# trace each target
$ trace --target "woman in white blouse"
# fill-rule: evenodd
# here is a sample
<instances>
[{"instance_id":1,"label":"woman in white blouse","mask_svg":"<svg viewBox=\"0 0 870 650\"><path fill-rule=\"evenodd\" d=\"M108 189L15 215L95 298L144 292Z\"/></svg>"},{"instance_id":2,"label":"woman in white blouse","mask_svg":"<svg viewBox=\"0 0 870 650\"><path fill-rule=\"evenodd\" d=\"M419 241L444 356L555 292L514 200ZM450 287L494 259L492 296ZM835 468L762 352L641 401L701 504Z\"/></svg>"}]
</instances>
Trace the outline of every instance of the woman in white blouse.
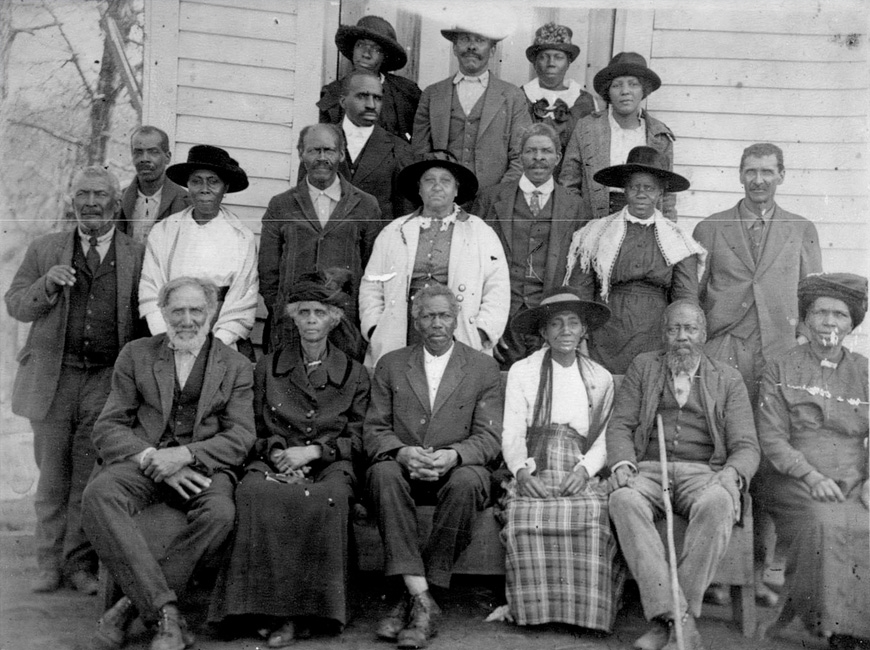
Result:
<instances>
[{"instance_id":1,"label":"woman in white blouse","mask_svg":"<svg viewBox=\"0 0 870 650\"><path fill-rule=\"evenodd\" d=\"M521 313L511 324L516 333L540 333L547 345L510 367L507 383L502 441L503 458L514 478L508 486L504 536L506 547L506 593L510 613L520 626L557 622L610 632L625 576L624 566L616 561L617 544L610 527L606 483L597 476L606 465L605 431L610 417L614 392L612 375L601 366L580 354L579 347L587 332L600 326L609 319L609 309L600 303L585 301L573 288L561 287L547 291L539 307Z\"/></svg>"},{"instance_id":2,"label":"woman in white blouse","mask_svg":"<svg viewBox=\"0 0 870 650\"><path fill-rule=\"evenodd\" d=\"M175 277L186 276L205 278L215 283L219 289L219 309L212 328L213 334L226 344L251 356L253 351L248 339L255 320L258 290L257 257L254 233L238 217L221 205L225 194L245 190L249 182L244 171L224 149L208 145L196 145L191 148L186 162L170 166L166 171L167 177L178 184L187 187L192 206L157 223L149 234L139 287L139 312L146 319L152 336L167 330L157 303L157 295L161 286Z\"/></svg>"}]
</instances>

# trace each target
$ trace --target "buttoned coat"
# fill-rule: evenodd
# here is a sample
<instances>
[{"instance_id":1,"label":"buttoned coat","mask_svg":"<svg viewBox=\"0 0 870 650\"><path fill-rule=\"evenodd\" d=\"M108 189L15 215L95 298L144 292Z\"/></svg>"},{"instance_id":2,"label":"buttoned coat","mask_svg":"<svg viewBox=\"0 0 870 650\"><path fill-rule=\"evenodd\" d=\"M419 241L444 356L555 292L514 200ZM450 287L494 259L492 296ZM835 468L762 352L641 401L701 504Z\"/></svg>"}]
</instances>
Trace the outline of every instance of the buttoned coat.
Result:
<instances>
[{"instance_id":1,"label":"buttoned coat","mask_svg":"<svg viewBox=\"0 0 870 650\"><path fill-rule=\"evenodd\" d=\"M424 353L422 344L396 350L384 356L378 364L373 375L370 404L364 426L364 450L371 463L392 458L401 447L410 446L438 449L455 449L463 466L478 466L482 470L497 458L500 448L500 436L503 413L503 394L498 366L493 359L456 341L431 408L424 363Z\"/></svg>"},{"instance_id":2,"label":"buttoned coat","mask_svg":"<svg viewBox=\"0 0 870 650\"><path fill-rule=\"evenodd\" d=\"M595 219L610 215L610 188L594 181L593 177L595 173L611 165L610 155L611 135L608 108L591 114L579 120L572 134L565 151L557 182L563 186L578 189L590 218ZM665 157L669 171L673 166L673 144L675 137L667 126L644 111L643 115L646 126L646 144L655 149Z\"/></svg>"},{"instance_id":3,"label":"buttoned coat","mask_svg":"<svg viewBox=\"0 0 870 650\"><path fill-rule=\"evenodd\" d=\"M382 86L382 103L378 123L387 131L406 141L410 141L414 123L414 118L422 91L413 81L404 77L384 72ZM344 116L344 112L339 102L341 95L341 80L337 80L321 88L320 98L317 103L320 123L340 124Z\"/></svg>"},{"instance_id":4,"label":"buttoned coat","mask_svg":"<svg viewBox=\"0 0 870 650\"><path fill-rule=\"evenodd\" d=\"M490 73L488 85L484 94L482 111L475 148L475 166L473 170L482 189L504 182L518 180L522 173L520 140L523 130L532 124L525 95L518 87L497 78ZM415 155L421 156L436 149L447 150L454 89L453 76L431 85L424 90L415 116L412 143ZM462 159L461 152L453 151L457 158Z\"/></svg>"},{"instance_id":5,"label":"buttoned coat","mask_svg":"<svg viewBox=\"0 0 870 650\"><path fill-rule=\"evenodd\" d=\"M189 207L191 203L186 189L165 178L162 190L161 199L158 211L154 224L175 213L180 212ZM139 182L138 177L134 177L133 181L124 189L121 204L121 210L117 217L116 227L127 235L132 233L132 222L135 212L135 208L139 190Z\"/></svg>"},{"instance_id":6,"label":"buttoned coat","mask_svg":"<svg viewBox=\"0 0 870 650\"><path fill-rule=\"evenodd\" d=\"M41 420L45 418L58 386L62 365L70 303L70 287L64 286L53 301L46 291L46 275L53 266L62 265L71 266L78 233L74 231L48 234L32 242L5 296L8 313L17 320L32 323L25 346L18 355L19 369L15 379L12 398L12 409L14 413L33 420ZM117 229L114 236L117 292L116 297L116 319L119 350L137 335L138 311L138 285L145 248Z\"/></svg>"},{"instance_id":7,"label":"buttoned coat","mask_svg":"<svg viewBox=\"0 0 870 650\"><path fill-rule=\"evenodd\" d=\"M120 352L112 378L112 389L102 412L93 429L92 438L102 464L108 465L126 460L150 447L156 447L167 428L172 408L176 381L174 354L165 333L131 342ZM211 335L211 343L195 417L192 439L186 446L194 456L196 464L209 474L241 465L255 440L253 405L253 374L250 361Z\"/></svg>"},{"instance_id":8,"label":"buttoned coat","mask_svg":"<svg viewBox=\"0 0 870 650\"><path fill-rule=\"evenodd\" d=\"M460 209L453 231L448 264L448 285L459 301L459 314L455 336L458 341L491 354L492 345L499 340L506 327L510 305L510 278L504 251L493 229L476 216L469 215ZM408 308L407 304L419 238L418 211L394 220L378 236L360 287L359 298L359 313L362 333L370 342L365 361L366 367L374 367L383 354L407 346ZM484 346L477 328L486 332L488 343Z\"/></svg>"},{"instance_id":9,"label":"buttoned coat","mask_svg":"<svg viewBox=\"0 0 870 650\"><path fill-rule=\"evenodd\" d=\"M708 342L725 335L739 323L750 309L755 309L758 316L763 356L766 361L771 361L794 346L798 317L797 285L807 274L822 272L821 253L816 228L809 220L776 207L769 224L758 263L754 260L739 212L739 202L734 208L712 215L696 225L693 236L708 252L705 269L699 285L699 298L707 319Z\"/></svg>"},{"instance_id":10,"label":"buttoned coat","mask_svg":"<svg viewBox=\"0 0 870 650\"><path fill-rule=\"evenodd\" d=\"M565 276L568 253L573 233L584 226L590 220L577 191L563 188L557 184L549 199L552 203L552 220L548 242L547 255L543 284L545 288L558 286ZM472 213L477 215L490 225L497 233L508 259L512 259L512 251L514 215L514 207L518 197L525 199L519 187L519 181L510 181L485 190L479 194L472 209Z\"/></svg>"},{"instance_id":11,"label":"buttoned coat","mask_svg":"<svg viewBox=\"0 0 870 650\"><path fill-rule=\"evenodd\" d=\"M350 270L356 289L371 254L375 239L384 222L376 198L352 185L340 175L341 199L336 205L325 227L321 226L305 181L300 182L297 186L272 198L262 219L258 269L260 290L270 314L280 314L292 286L302 274L337 267Z\"/></svg>"},{"instance_id":12,"label":"buttoned coat","mask_svg":"<svg viewBox=\"0 0 870 650\"><path fill-rule=\"evenodd\" d=\"M718 471L726 467L733 467L748 485L759 464L760 454L752 410L742 375L735 369L703 354L698 371L700 396L709 433L713 441L714 449L709 462L711 469ZM670 371L667 365L665 351L641 353L632 361L616 394L613 411L606 435L607 460L609 467L626 460L636 465L644 456L652 438L657 436L656 416Z\"/></svg>"}]
</instances>

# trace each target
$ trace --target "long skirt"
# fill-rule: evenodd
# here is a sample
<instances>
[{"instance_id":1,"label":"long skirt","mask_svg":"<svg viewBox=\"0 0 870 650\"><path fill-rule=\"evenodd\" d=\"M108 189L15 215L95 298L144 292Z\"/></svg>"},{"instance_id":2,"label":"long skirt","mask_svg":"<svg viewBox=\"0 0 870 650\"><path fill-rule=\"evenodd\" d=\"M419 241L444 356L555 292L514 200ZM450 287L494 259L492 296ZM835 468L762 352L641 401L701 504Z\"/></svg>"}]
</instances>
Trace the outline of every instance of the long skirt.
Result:
<instances>
[{"instance_id":1,"label":"long skirt","mask_svg":"<svg viewBox=\"0 0 870 650\"><path fill-rule=\"evenodd\" d=\"M327 466L312 483L286 484L269 477L262 462L253 465L263 469L250 469L236 490L237 520L236 535L230 559L218 579L209 616L210 620L219 621L227 616L252 614L279 617L315 617L331 619L344 626L347 621L348 525L349 500L352 494L352 469L348 461L338 461Z\"/></svg>"},{"instance_id":2,"label":"long skirt","mask_svg":"<svg viewBox=\"0 0 870 650\"><path fill-rule=\"evenodd\" d=\"M506 594L509 607L519 625L536 625L551 622L558 622L610 632L618 609L626 572L608 516L606 485L593 477L579 495L571 497L551 497L542 499L519 496L515 479L509 484L505 526L502 533L506 548ZM579 435L566 425L548 428L543 445L535 444L546 457L535 459L539 466L536 474L553 494L557 492L562 482L576 463L580 447Z\"/></svg>"}]
</instances>

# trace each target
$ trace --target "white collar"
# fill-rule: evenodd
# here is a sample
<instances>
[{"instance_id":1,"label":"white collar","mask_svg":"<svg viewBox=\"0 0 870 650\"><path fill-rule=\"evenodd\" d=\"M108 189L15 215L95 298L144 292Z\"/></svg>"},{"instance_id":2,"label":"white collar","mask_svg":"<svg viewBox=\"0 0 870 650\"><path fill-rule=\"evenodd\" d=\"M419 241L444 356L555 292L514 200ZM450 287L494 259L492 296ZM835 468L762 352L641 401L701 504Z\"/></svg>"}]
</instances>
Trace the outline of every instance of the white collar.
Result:
<instances>
[{"instance_id":1,"label":"white collar","mask_svg":"<svg viewBox=\"0 0 870 650\"><path fill-rule=\"evenodd\" d=\"M655 223L654 215L649 218L645 219L641 219L632 215L626 210L625 213L625 220L630 223L633 223L646 227L656 224Z\"/></svg>"},{"instance_id":2,"label":"white collar","mask_svg":"<svg viewBox=\"0 0 870 650\"><path fill-rule=\"evenodd\" d=\"M548 196L554 191L555 184L552 176L540 186L536 186L523 174L519 181L519 186L520 190L527 194L530 194L537 191L543 195Z\"/></svg>"},{"instance_id":3,"label":"white collar","mask_svg":"<svg viewBox=\"0 0 870 650\"><path fill-rule=\"evenodd\" d=\"M543 99L550 101L554 98L561 98L570 107L575 103L580 94L582 89L578 82L573 79L565 79L567 89L557 91L546 89L540 86L539 78L536 77L521 86L528 99L534 102Z\"/></svg>"},{"instance_id":4,"label":"white collar","mask_svg":"<svg viewBox=\"0 0 870 650\"><path fill-rule=\"evenodd\" d=\"M138 198L143 200L148 201L154 200L159 202L162 195L162 191L165 186L165 181L164 184L150 196L146 195L137 187L137 192Z\"/></svg>"},{"instance_id":5,"label":"white collar","mask_svg":"<svg viewBox=\"0 0 870 650\"><path fill-rule=\"evenodd\" d=\"M449 225L456 222L459 212L459 206L454 203L452 212L448 215L440 220L441 223L440 230L445 231L448 229ZM423 217L422 212L415 217L419 222L419 226L421 230L426 230L432 225L433 219L432 217Z\"/></svg>"},{"instance_id":6,"label":"white collar","mask_svg":"<svg viewBox=\"0 0 870 650\"><path fill-rule=\"evenodd\" d=\"M362 126L356 125L345 115L342 122L342 128L347 138L352 138L367 141L374 129L374 125L368 126Z\"/></svg>"},{"instance_id":7,"label":"white collar","mask_svg":"<svg viewBox=\"0 0 870 650\"><path fill-rule=\"evenodd\" d=\"M608 116L611 132L616 132L617 129L621 131L633 131L637 129L625 129L617 122L613 114L613 107L611 103L608 108ZM641 107L638 111L638 128L643 127L645 123L644 112Z\"/></svg>"},{"instance_id":8,"label":"white collar","mask_svg":"<svg viewBox=\"0 0 870 650\"><path fill-rule=\"evenodd\" d=\"M341 188L338 174L337 173L332 183L326 188L322 190L312 185L306 176L306 183L310 194L317 196L321 193L325 194L329 198L336 202L341 201Z\"/></svg>"},{"instance_id":9,"label":"white collar","mask_svg":"<svg viewBox=\"0 0 870 650\"><path fill-rule=\"evenodd\" d=\"M457 85L464 80L471 83L479 82L485 89L488 85L490 73L489 70L485 70L484 72L477 76L466 75L460 71L456 73L453 79L453 84Z\"/></svg>"},{"instance_id":10,"label":"white collar","mask_svg":"<svg viewBox=\"0 0 870 650\"><path fill-rule=\"evenodd\" d=\"M426 349L425 345L423 346L424 358L424 364L437 364L441 363L446 364L452 354L455 346L455 342L451 342L451 346L444 354L436 356L432 354Z\"/></svg>"},{"instance_id":11,"label":"white collar","mask_svg":"<svg viewBox=\"0 0 870 650\"><path fill-rule=\"evenodd\" d=\"M110 240L114 233L115 229L114 225L105 233L97 237L97 247L105 243ZM90 243L89 236L79 227L77 228L79 237L83 242Z\"/></svg>"}]
</instances>

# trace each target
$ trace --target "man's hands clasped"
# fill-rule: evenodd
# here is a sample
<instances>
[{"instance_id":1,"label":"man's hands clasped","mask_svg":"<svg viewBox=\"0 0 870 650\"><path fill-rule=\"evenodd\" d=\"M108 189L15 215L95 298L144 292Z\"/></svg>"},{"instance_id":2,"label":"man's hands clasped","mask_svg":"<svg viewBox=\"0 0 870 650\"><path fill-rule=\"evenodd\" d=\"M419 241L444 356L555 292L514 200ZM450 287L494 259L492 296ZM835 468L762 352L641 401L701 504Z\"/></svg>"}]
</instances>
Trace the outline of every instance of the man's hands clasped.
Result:
<instances>
[{"instance_id":1,"label":"man's hands clasped","mask_svg":"<svg viewBox=\"0 0 870 650\"><path fill-rule=\"evenodd\" d=\"M156 483L162 482L174 489L183 498L188 499L199 494L211 484L210 478L189 467L195 459L187 447L180 446L153 450L144 457L140 464L140 468L144 474Z\"/></svg>"},{"instance_id":2,"label":"man's hands clasped","mask_svg":"<svg viewBox=\"0 0 870 650\"><path fill-rule=\"evenodd\" d=\"M431 447L427 448L416 446L407 446L399 449L396 455L396 461L407 468L413 480L437 481L459 463L458 452L450 448L435 450Z\"/></svg>"}]
</instances>

